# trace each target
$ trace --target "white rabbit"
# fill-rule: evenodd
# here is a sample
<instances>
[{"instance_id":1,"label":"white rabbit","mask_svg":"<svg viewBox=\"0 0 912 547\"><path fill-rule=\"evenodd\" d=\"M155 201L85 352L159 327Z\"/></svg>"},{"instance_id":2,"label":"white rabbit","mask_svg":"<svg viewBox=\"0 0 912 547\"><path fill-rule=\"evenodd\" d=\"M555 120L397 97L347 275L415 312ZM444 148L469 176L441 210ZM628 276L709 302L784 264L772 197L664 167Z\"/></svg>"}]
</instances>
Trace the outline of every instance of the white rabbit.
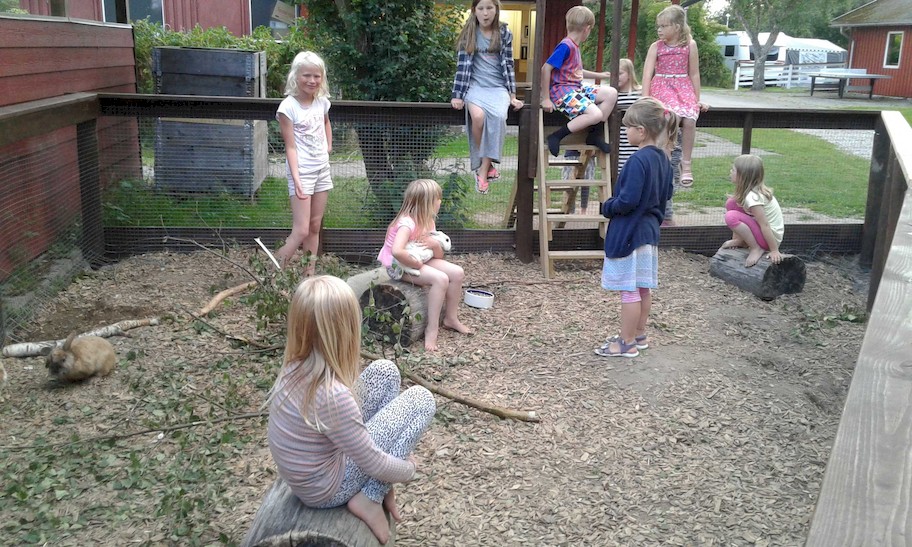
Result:
<instances>
[{"instance_id":1,"label":"white rabbit","mask_svg":"<svg viewBox=\"0 0 912 547\"><path fill-rule=\"evenodd\" d=\"M414 258L420 262L425 263L429 261L433 256L433 251L417 242L411 242L406 245L406 251ZM452 247L450 237L441 231L430 231L427 236L438 241L443 251L446 252L450 251ZM421 275L418 270L402 265L403 272L416 277Z\"/></svg>"}]
</instances>

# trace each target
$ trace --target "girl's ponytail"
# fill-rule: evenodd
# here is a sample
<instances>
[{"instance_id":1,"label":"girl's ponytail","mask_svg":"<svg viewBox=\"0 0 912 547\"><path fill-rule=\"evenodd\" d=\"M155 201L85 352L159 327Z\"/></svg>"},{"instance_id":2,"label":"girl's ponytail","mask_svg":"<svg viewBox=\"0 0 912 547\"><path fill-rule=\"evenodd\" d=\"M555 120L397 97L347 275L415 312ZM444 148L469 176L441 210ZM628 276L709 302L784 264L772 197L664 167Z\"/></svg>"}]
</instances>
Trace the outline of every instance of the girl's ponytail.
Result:
<instances>
[{"instance_id":1,"label":"girl's ponytail","mask_svg":"<svg viewBox=\"0 0 912 547\"><path fill-rule=\"evenodd\" d=\"M678 127L681 119L677 114L667 108L659 101L653 97L644 97L635 101L627 110L623 118L623 123L629 126L637 126L642 127L658 147L662 148L670 155L676 143Z\"/></svg>"},{"instance_id":2,"label":"girl's ponytail","mask_svg":"<svg viewBox=\"0 0 912 547\"><path fill-rule=\"evenodd\" d=\"M664 110L665 128L665 141L663 147L668 155L670 156L677 142L677 134L681 119L675 112L666 109Z\"/></svg>"}]
</instances>

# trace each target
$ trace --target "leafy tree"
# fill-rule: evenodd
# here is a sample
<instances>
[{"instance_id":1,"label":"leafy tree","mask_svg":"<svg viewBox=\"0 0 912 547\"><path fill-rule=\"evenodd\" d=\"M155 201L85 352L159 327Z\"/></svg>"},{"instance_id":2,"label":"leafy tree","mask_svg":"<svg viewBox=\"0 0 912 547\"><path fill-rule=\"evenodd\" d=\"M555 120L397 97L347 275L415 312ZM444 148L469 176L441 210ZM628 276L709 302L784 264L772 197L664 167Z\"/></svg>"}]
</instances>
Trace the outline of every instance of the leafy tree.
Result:
<instances>
[{"instance_id":1,"label":"leafy tree","mask_svg":"<svg viewBox=\"0 0 912 547\"><path fill-rule=\"evenodd\" d=\"M836 28L830 26L830 22L837 17L871 1L869 0L832 0L820 4L819 9L803 10L794 17L788 18L784 21L782 31L794 36L825 39L847 48L849 40Z\"/></svg>"},{"instance_id":2,"label":"leafy tree","mask_svg":"<svg viewBox=\"0 0 912 547\"><path fill-rule=\"evenodd\" d=\"M448 102L455 68L455 43L465 5L439 4L431 0L303 0L307 13L305 25L329 67L331 87L347 99L371 101L422 101ZM416 178L432 176L429 163L434 150L446 131L438 125L410 120L404 115L402 120L363 121L354 124L360 146L373 199L373 219L380 225L387 223L397 212L406 183Z\"/></svg>"},{"instance_id":3,"label":"leafy tree","mask_svg":"<svg viewBox=\"0 0 912 547\"><path fill-rule=\"evenodd\" d=\"M19 0L0 0L0 13L25 14L29 13L27 11L20 8Z\"/></svg>"}]
</instances>

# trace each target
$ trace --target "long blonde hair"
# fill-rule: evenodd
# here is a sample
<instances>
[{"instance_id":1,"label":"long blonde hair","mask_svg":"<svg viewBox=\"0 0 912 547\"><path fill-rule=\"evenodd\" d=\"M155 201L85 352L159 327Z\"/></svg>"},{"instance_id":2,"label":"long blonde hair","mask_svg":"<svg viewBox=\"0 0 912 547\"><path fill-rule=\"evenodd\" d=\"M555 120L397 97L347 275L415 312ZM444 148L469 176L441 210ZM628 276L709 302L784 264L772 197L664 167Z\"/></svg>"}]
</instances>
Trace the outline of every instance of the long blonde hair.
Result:
<instances>
[{"instance_id":1,"label":"long blonde hair","mask_svg":"<svg viewBox=\"0 0 912 547\"><path fill-rule=\"evenodd\" d=\"M316 98L323 97L329 97L329 89L325 63L319 55L310 51L304 51L297 54L293 60L288 74L286 78L284 93L287 96L296 96L298 91L297 76L300 70L308 65L319 69L322 75L321 84L315 95Z\"/></svg>"},{"instance_id":2,"label":"long blonde hair","mask_svg":"<svg viewBox=\"0 0 912 547\"><path fill-rule=\"evenodd\" d=\"M465 24L457 39L456 49L465 51L469 54L474 54L476 51L476 33L478 26L477 17L475 13L475 9L481 0L473 0L471 6L470 15ZM493 34L487 51L493 53L501 51L501 25L500 21L501 5L500 0L491 0L496 8L494 20L492 22Z\"/></svg>"},{"instance_id":3,"label":"long blonde hair","mask_svg":"<svg viewBox=\"0 0 912 547\"><path fill-rule=\"evenodd\" d=\"M407 216L412 218L416 224L415 233L412 238L419 237L434 228L436 214L435 201L442 198L442 188L434 179L418 179L409 183L404 193L402 205L398 214L390 226L395 225L400 218Z\"/></svg>"},{"instance_id":4,"label":"long blonde hair","mask_svg":"<svg viewBox=\"0 0 912 547\"><path fill-rule=\"evenodd\" d=\"M619 61L619 71L625 71L628 75L628 80L631 91L636 90L640 90L641 86L639 82L633 62L628 58L621 58Z\"/></svg>"},{"instance_id":5,"label":"long blonde hair","mask_svg":"<svg viewBox=\"0 0 912 547\"><path fill-rule=\"evenodd\" d=\"M332 392L333 383L337 381L351 389L358 377L360 368L361 316L360 306L352 288L339 278L328 276L309 277L298 285L291 299L287 316L287 338L282 370L279 379L285 378L285 389L291 399L298 403L299 411L307 424L319 430L325 427L314 413L314 406L319 388L323 386L329 396ZM269 399L270 402L277 394L279 383L278 379Z\"/></svg>"},{"instance_id":6,"label":"long blonde hair","mask_svg":"<svg viewBox=\"0 0 912 547\"><path fill-rule=\"evenodd\" d=\"M691 30L687 22L686 11L679 5L670 5L664 9L658 14L657 19L658 24L666 23L677 27L677 42L675 45L680 46L689 45L692 40Z\"/></svg>"},{"instance_id":7,"label":"long blonde hair","mask_svg":"<svg viewBox=\"0 0 912 547\"><path fill-rule=\"evenodd\" d=\"M764 182L764 166L761 158L755 155L749 154L739 155L734 161L733 165L735 172L735 192L733 197L738 204L743 207L746 196L752 191L762 196L767 200L771 200L773 196L772 188L766 186Z\"/></svg>"},{"instance_id":8,"label":"long blonde hair","mask_svg":"<svg viewBox=\"0 0 912 547\"><path fill-rule=\"evenodd\" d=\"M635 101L626 111L622 121L627 126L643 127L651 139L656 142L657 146L670 154L676 139L680 119L674 112L667 110L661 102L652 97L643 97Z\"/></svg>"}]
</instances>

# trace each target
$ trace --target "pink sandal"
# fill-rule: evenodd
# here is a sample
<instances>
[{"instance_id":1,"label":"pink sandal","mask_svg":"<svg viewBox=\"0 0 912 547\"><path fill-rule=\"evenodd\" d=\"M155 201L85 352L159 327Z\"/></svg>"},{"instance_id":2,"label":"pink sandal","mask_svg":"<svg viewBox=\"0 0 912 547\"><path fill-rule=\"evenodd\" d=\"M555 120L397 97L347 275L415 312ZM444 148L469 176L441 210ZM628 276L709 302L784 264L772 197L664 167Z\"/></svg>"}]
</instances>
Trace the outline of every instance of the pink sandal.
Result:
<instances>
[{"instance_id":1,"label":"pink sandal","mask_svg":"<svg viewBox=\"0 0 912 547\"><path fill-rule=\"evenodd\" d=\"M500 174L498 170L492 165L489 169L487 173L487 180L490 181L496 180L500 178Z\"/></svg>"},{"instance_id":2,"label":"pink sandal","mask_svg":"<svg viewBox=\"0 0 912 547\"><path fill-rule=\"evenodd\" d=\"M477 193L484 194L488 194L489 184L487 179L476 173L474 176L475 180L475 189Z\"/></svg>"},{"instance_id":3,"label":"pink sandal","mask_svg":"<svg viewBox=\"0 0 912 547\"><path fill-rule=\"evenodd\" d=\"M694 183L694 179L690 167L692 162L682 162L682 172L680 178L680 183L681 187L686 188L691 188Z\"/></svg>"}]
</instances>

